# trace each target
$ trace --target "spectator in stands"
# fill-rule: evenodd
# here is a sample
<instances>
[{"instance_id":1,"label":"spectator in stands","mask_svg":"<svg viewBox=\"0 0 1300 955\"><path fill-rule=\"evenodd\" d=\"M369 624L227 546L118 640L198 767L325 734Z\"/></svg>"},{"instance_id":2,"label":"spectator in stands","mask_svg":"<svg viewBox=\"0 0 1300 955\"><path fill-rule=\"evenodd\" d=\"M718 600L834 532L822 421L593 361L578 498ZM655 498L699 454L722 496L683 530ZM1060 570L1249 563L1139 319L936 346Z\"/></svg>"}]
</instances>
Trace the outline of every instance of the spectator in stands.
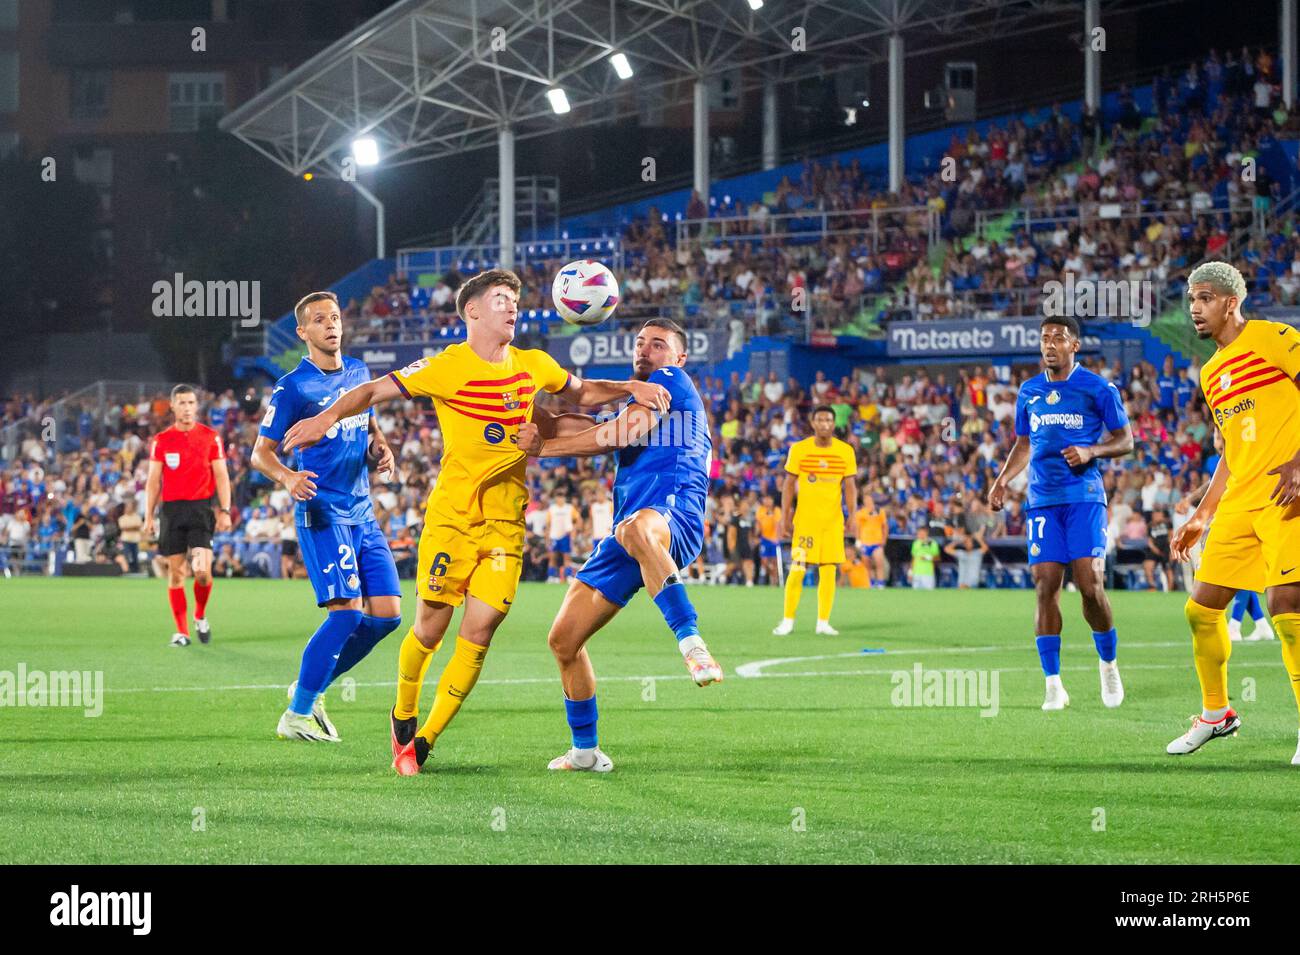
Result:
<instances>
[{"instance_id":1,"label":"spectator in stands","mask_svg":"<svg viewBox=\"0 0 1300 955\"><path fill-rule=\"evenodd\" d=\"M953 558L957 565L957 585L959 589L969 589L981 587L981 573L984 556L990 549L982 537L972 535L964 526L957 530L956 539L948 543L943 549L944 553Z\"/></svg>"},{"instance_id":2,"label":"spectator in stands","mask_svg":"<svg viewBox=\"0 0 1300 955\"><path fill-rule=\"evenodd\" d=\"M214 563L214 576L229 578L236 577L244 577L246 573L243 563L235 551L233 544L227 542L222 545Z\"/></svg>"},{"instance_id":3,"label":"spectator in stands","mask_svg":"<svg viewBox=\"0 0 1300 955\"><path fill-rule=\"evenodd\" d=\"M127 499L122 506L122 511L117 520L118 534L123 554L130 572L136 574L139 570L139 549L143 524L134 497Z\"/></svg>"}]
</instances>

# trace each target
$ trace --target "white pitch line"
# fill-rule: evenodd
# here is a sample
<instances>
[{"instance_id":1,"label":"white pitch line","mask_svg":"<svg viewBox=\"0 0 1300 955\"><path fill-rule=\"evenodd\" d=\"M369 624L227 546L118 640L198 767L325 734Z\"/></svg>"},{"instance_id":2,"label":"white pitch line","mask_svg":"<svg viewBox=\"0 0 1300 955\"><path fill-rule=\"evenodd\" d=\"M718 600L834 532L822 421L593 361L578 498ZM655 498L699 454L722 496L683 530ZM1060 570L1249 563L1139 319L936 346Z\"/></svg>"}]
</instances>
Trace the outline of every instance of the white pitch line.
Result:
<instances>
[{"instance_id":1,"label":"white pitch line","mask_svg":"<svg viewBox=\"0 0 1300 955\"><path fill-rule=\"evenodd\" d=\"M873 654L856 651L844 653L780 658L775 658L744 664L736 668L736 673L744 678L775 675L761 672L768 667L789 663L868 656ZM884 651L890 656L912 654L956 654L1013 651L1026 650L1026 645L1010 646L950 647L931 648L927 647L898 648ZM1188 645L1189 640L1158 642L1126 642L1119 645L1123 649L1137 649L1183 647ZM1016 672L1011 667L1007 672Z\"/></svg>"},{"instance_id":2,"label":"white pitch line","mask_svg":"<svg viewBox=\"0 0 1300 955\"><path fill-rule=\"evenodd\" d=\"M256 691L271 690L285 691L288 684L257 684L249 685L155 687L105 688L105 692L124 693L219 692L252 690ZM554 677L538 678L491 679L479 679L475 685L515 685L560 683L558 675ZM604 682L637 682L647 680L690 680L689 674L673 674L671 675L619 676L608 676L599 678ZM355 687L395 687L397 681L379 681L377 682L353 682Z\"/></svg>"},{"instance_id":3,"label":"white pitch line","mask_svg":"<svg viewBox=\"0 0 1300 955\"><path fill-rule=\"evenodd\" d=\"M743 678L777 678L867 676L889 675L908 669L916 662L910 655L976 653L1023 650L1022 644L1012 647L991 647L908 648L889 652L891 657L909 655L907 661L900 659L895 667L831 671L807 671L779 673L764 672L766 667L789 663L868 656L859 651L845 653L776 658L743 664L735 668L734 673ZM105 688L106 693L144 693L211 692L284 690L288 684L250 684L246 685ZM598 678L604 682L678 681L691 679L688 674L604 676ZM480 679L478 683L484 685L531 685L560 683L559 677L537 678ZM1130 649L1185 647L1188 641L1127 643L1121 646ZM1192 665L1190 660L1184 664L1125 664L1124 670L1184 669ZM998 667L998 671L1007 673L1040 672L1040 666ZM396 681L354 682L355 687L395 687ZM1232 667L1276 665L1277 660L1256 662L1235 660ZM1093 667L1086 665L1069 665L1062 668L1071 671L1091 671ZM1258 641L1263 645L1272 641Z\"/></svg>"},{"instance_id":4,"label":"white pitch line","mask_svg":"<svg viewBox=\"0 0 1300 955\"><path fill-rule=\"evenodd\" d=\"M910 673L911 669L907 667L832 671L807 671L788 673L763 673L758 676L763 679L811 677L870 676L892 675L896 673ZM1190 662L1186 664L1129 664L1124 666L1124 672L1136 670L1185 670L1192 666ZM1027 667L997 667L993 669L1000 673L1041 673L1041 666ZM1232 665L1236 670L1245 667L1279 666L1278 661L1233 661ZM1061 671L1096 673L1095 667L1084 665L1063 666Z\"/></svg>"}]
</instances>

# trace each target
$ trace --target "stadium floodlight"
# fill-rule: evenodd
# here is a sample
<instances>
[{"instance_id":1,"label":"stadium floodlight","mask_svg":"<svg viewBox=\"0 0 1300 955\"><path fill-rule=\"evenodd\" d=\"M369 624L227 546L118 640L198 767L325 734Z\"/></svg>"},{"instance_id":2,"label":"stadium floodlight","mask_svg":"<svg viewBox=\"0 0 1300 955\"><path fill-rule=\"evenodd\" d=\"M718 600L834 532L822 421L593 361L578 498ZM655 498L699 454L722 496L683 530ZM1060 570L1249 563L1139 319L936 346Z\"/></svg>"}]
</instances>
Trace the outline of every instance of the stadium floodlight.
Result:
<instances>
[{"instance_id":1,"label":"stadium floodlight","mask_svg":"<svg viewBox=\"0 0 1300 955\"><path fill-rule=\"evenodd\" d=\"M571 108L565 92L562 88L557 87L547 91L546 95L554 112L559 115L561 115L569 112Z\"/></svg>"},{"instance_id":2,"label":"stadium floodlight","mask_svg":"<svg viewBox=\"0 0 1300 955\"><path fill-rule=\"evenodd\" d=\"M378 165L380 158L378 145L375 139L371 137L361 137L354 140L352 144L352 155L359 166L373 166Z\"/></svg>"},{"instance_id":3,"label":"stadium floodlight","mask_svg":"<svg viewBox=\"0 0 1300 955\"><path fill-rule=\"evenodd\" d=\"M747 0L749 6L752 11L756 11L760 10L763 6L763 0Z\"/></svg>"},{"instance_id":4,"label":"stadium floodlight","mask_svg":"<svg viewBox=\"0 0 1300 955\"><path fill-rule=\"evenodd\" d=\"M626 55L622 52L617 52L609 57L609 62L620 80L625 80L630 78L635 74Z\"/></svg>"}]
</instances>

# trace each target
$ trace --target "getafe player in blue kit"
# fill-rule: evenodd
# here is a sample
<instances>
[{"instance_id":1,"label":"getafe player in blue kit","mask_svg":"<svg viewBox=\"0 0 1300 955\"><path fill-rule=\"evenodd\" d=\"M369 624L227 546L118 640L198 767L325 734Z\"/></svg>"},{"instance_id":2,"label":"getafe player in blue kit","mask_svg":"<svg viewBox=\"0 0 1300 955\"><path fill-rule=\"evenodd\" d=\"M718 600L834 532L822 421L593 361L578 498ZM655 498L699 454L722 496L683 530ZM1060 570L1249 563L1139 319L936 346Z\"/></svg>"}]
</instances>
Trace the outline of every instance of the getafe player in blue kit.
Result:
<instances>
[{"instance_id":1,"label":"getafe player in blue kit","mask_svg":"<svg viewBox=\"0 0 1300 955\"><path fill-rule=\"evenodd\" d=\"M1002 509L1009 482L1030 466L1026 515L1028 551L1037 593L1036 641L1047 686L1043 710L1061 710L1070 703L1060 677L1061 618L1059 598L1067 563L1082 598L1083 615L1092 630L1099 660L1102 702L1109 708L1120 706L1124 693L1116 662L1117 639L1111 608L1102 585L1107 541L1106 495L1097 459L1122 456L1132 452L1134 441L1122 398L1114 385L1074 361L1080 345L1080 326L1073 317L1047 317L1042 323L1040 350L1046 371L1026 382L1018 392L1015 421L1017 440L987 496L993 510Z\"/></svg>"},{"instance_id":2,"label":"getafe player in blue kit","mask_svg":"<svg viewBox=\"0 0 1300 955\"><path fill-rule=\"evenodd\" d=\"M601 423L582 415L555 415L554 437L543 440L536 424L520 425L518 448L542 457L589 456L617 452L614 532L601 540L573 581L550 631L549 643L560 669L573 748L550 762L549 769L610 772L614 765L597 746L596 677L584 644L625 606L643 584L676 637L691 676L700 687L723 680L723 673L700 637L696 615L678 571L695 561L702 547L709 464L712 450L708 421L697 389L684 370L688 341L680 326L668 319L652 319L640 331L635 341L634 378L664 386L672 400L665 416L630 399L617 417Z\"/></svg>"},{"instance_id":3,"label":"getafe player in blue kit","mask_svg":"<svg viewBox=\"0 0 1300 955\"><path fill-rule=\"evenodd\" d=\"M380 471L392 471L394 458L370 411L338 422L317 445L293 451L293 469L280 462L276 450L288 429L297 421L314 416L354 386L370 381L371 375L364 362L341 353L342 323L337 297L332 292L312 292L296 304L297 334L308 345L308 354L294 370L277 381L251 457L252 466L287 489L296 501L295 521L302 558L315 592L318 606L327 608L327 617L306 644L296 684L290 688L290 705L278 721L277 736L288 739L336 742L340 739L324 708L324 693L329 684L365 657L375 645L400 624L400 586L393 556L374 516L366 460L369 446Z\"/></svg>"}]
</instances>

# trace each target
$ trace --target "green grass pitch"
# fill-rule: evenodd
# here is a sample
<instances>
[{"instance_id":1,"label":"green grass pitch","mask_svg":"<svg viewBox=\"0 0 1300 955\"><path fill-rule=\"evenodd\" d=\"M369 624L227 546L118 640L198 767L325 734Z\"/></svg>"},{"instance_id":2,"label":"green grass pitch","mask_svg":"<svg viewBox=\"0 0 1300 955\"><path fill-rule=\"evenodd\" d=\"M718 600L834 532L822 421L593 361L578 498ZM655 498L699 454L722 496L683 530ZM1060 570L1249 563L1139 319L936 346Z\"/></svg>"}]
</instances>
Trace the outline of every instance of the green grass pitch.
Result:
<instances>
[{"instance_id":1,"label":"green grass pitch","mask_svg":"<svg viewBox=\"0 0 1300 955\"><path fill-rule=\"evenodd\" d=\"M495 642L479 684L418 778L401 779L391 771L387 725L400 630L353 671L355 700L330 689L329 709L345 741L335 746L278 741L273 732L306 635L319 621L306 582L218 581L209 613L216 638L211 645L172 650L164 590L156 581L33 579L0 580L0 671L104 671L103 715L90 719L76 708L0 707L0 861L56 863L167 862L905 862L1255 863L1293 861L1292 816L1300 770L1291 766L1297 713L1276 643L1235 644L1229 680L1244 730L1189 757L1167 757L1163 750L1200 704L1179 595L1113 594L1128 700L1114 712L1100 704L1095 654L1074 594L1065 594L1064 676L1073 703L1066 712L1043 714L1029 592L839 592L834 617L841 637L812 636L815 588L808 588L795 635L772 637L781 602L776 589L692 588L705 638L728 674L721 686L694 687L654 606L642 595L589 646L600 677L601 745L617 764L611 775L549 773L545 763L569 745L558 678L544 638L563 588L526 584ZM936 669L998 671L998 714L982 718L977 707L895 706L895 671L913 672ZM430 668L425 707L448 652L445 645ZM788 658L747 677L736 668L776 658Z\"/></svg>"}]
</instances>

